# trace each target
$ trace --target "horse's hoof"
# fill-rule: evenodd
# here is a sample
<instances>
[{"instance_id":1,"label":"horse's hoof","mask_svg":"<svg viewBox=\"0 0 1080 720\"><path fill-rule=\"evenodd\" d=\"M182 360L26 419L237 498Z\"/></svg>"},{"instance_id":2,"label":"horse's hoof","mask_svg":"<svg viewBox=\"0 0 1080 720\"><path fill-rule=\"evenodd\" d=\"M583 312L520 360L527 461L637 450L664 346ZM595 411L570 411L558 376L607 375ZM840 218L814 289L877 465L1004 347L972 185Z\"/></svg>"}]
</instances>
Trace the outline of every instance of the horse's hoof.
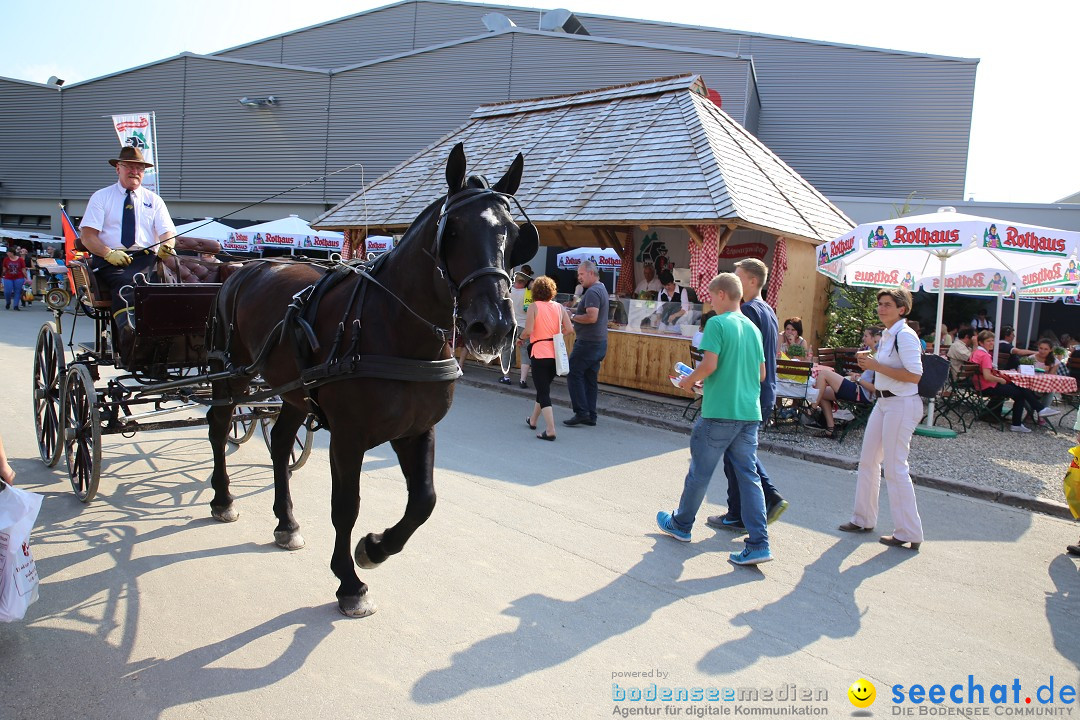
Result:
<instances>
[{"instance_id":1,"label":"horse's hoof","mask_svg":"<svg viewBox=\"0 0 1080 720\"><path fill-rule=\"evenodd\" d=\"M342 614L348 617L361 618L371 615L376 612L377 606L368 594L356 597L339 598L339 609Z\"/></svg>"},{"instance_id":2,"label":"horse's hoof","mask_svg":"<svg viewBox=\"0 0 1080 720\"><path fill-rule=\"evenodd\" d=\"M299 532L291 531L274 531L274 539L277 546L290 551L299 550L305 546L305 541Z\"/></svg>"},{"instance_id":3,"label":"horse's hoof","mask_svg":"<svg viewBox=\"0 0 1080 720\"><path fill-rule=\"evenodd\" d=\"M222 522L229 523L237 521L239 517L239 512L234 506L230 505L230 506L222 508L211 506L211 514L214 519Z\"/></svg>"},{"instance_id":4,"label":"horse's hoof","mask_svg":"<svg viewBox=\"0 0 1080 720\"><path fill-rule=\"evenodd\" d=\"M374 569L379 567L380 563L375 562L368 557L366 544L370 535L364 537L357 543L354 554L354 558L357 565L364 569Z\"/></svg>"}]
</instances>

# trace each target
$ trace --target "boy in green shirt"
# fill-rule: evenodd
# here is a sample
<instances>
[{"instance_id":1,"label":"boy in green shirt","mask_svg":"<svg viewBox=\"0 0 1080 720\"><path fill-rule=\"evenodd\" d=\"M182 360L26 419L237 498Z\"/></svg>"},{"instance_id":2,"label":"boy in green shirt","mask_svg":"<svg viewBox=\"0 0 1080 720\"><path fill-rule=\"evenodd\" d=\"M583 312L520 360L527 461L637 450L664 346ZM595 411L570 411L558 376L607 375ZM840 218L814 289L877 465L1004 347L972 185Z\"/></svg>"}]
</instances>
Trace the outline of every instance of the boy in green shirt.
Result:
<instances>
[{"instance_id":1,"label":"boy in green shirt","mask_svg":"<svg viewBox=\"0 0 1080 720\"><path fill-rule=\"evenodd\" d=\"M680 380L680 388L691 391L695 382L703 381L704 391L702 410L691 435L691 461L678 508L674 513L658 512L656 521L661 530L680 541L689 542L691 529L714 471L727 452L732 463L740 491L742 521L749 534L743 552L729 554L733 563L743 565L759 564L773 559L768 542L764 495L756 469L757 431L762 418L759 399L761 382L765 379L765 361L761 334L757 327L740 312L742 289L741 280L734 273L721 273L708 284L713 307L718 314L707 322L700 347L705 353L694 372Z\"/></svg>"}]
</instances>

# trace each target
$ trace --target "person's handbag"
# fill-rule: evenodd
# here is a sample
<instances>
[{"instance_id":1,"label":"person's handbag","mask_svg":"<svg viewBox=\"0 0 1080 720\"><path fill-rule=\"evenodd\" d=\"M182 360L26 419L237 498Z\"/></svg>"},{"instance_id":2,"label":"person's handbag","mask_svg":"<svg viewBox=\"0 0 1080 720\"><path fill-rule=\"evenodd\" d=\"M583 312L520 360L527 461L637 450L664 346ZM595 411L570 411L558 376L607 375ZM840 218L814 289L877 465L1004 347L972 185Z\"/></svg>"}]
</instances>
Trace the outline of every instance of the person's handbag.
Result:
<instances>
[{"instance_id":1,"label":"person's handbag","mask_svg":"<svg viewBox=\"0 0 1080 720\"><path fill-rule=\"evenodd\" d=\"M26 287L23 291L22 301L25 303L32 303L34 298L32 290Z\"/></svg>"},{"instance_id":2,"label":"person's handbag","mask_svg":"<svg viewBox=\"0 0 1080 720\"><path fill-rule=\"evenodd\" d=\"M41 496L0 482L0 621L7 622L21 620L30 604L38 600L38 574L29 544L30 534L41 506Z\"/></svg>"},{"instance_id":3,"label":"person's handbag","mask_svg":"<svg viewBox=\"0 0 1080 720\"><path fill-rule=\"evenodd\" d=\"M561 376L566 376L569 372L569 363L567 350L563 334L555 334L552 339L554 348L556 371L556 375Z\"/></svg>"},{"instance_id":4,"label":"person's handbag","mask_svg":"<svg viewBox=\"0 0 1080 720\"><path fill-rule=\"evenodd\" d=\"M918 383L918 394L924 398L933 399L942 390L948 378L950 370L950 363L946 358L939 355L921 353L923 373Z\"/></svg>"}]
</instances>

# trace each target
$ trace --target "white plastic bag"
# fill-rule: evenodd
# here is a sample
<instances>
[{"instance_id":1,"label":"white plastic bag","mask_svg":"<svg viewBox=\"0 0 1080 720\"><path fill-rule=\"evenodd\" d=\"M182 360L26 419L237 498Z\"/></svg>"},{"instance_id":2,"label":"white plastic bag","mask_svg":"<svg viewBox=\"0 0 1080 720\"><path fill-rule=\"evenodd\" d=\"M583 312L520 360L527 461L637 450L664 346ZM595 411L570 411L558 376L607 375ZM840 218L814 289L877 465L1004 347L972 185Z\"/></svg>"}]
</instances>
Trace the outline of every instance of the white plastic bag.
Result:
<instances>
[{"instance_id":1,"label":"white plastic bag","mask_svg":"<svg viewBox=\"0 0 1080 720\"><path fill-rule=\"evenodd\" d=\"M559 376L566 376L569 372L569 363L567 350L563 334L555 334L552 339L554 347L556 374Z\"/></svg>"},{"instance_id":2,"label":"white plastic bag","mask_svg":"<svg viewBox=\"0 0 1080 720\"><path fill-rule=\"evenodd\" d=\"M30 604L38 600L38 574L29 543L31 532L42 502L41 496L0 482L0 621L7 622L21 620Z\"/></svg>"}]
</instances>

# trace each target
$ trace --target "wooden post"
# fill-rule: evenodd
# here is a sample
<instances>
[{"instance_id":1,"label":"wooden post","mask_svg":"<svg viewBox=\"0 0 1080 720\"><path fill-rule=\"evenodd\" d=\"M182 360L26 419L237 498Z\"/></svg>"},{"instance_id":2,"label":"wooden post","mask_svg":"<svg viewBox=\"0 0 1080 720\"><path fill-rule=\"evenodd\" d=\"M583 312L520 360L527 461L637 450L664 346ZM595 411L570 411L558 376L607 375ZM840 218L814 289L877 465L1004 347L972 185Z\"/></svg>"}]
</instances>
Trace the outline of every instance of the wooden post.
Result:
<instances>
[{"instance_id":1,"label":"wooden post","mask_svg":"<svg viewBox=\"0 0 1080 720\"><path fill-rule=\"evenodd\" d=\"M607 236L609 241L621 256L623 255L624 251L623 245L618 238L617 233L605 227L604 231Z\"/></svg>"},{"instance_id":2,"label":"wooden post","mask_svg":"<svg viewBox=\"0 0 1080 720\"><path fill-rule=\"evenodd\" d=\"M686 225L684 228L691 238L695 244L699 246L703 243L703 239L694 226Z\"/></svg>"},{"instance_id":3,"label":"wooden post","mask_svg":"<svg viewBox=\"0 0 1080 720\"><path fill-rule=\"evenodd\" d=\"M592 228L592 233L597 240L601 248L608 249L608 240L599 228Z\"/></svg>"}]
</instances>

